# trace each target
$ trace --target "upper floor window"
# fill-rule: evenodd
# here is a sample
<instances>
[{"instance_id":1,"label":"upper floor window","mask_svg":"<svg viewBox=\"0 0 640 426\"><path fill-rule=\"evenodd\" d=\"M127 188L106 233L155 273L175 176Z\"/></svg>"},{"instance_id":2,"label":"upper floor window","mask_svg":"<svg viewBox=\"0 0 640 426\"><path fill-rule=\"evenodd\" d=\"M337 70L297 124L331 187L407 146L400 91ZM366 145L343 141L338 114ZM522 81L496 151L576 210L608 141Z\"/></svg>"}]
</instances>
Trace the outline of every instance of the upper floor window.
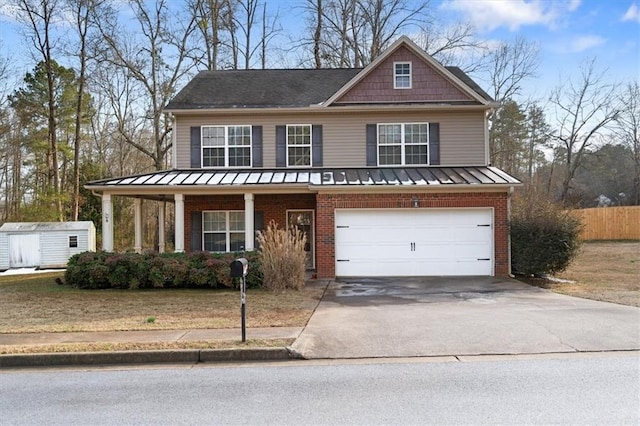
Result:
<instances>
[{"instance_id":1,"label":"upper floor window","mask_svg":"<svg viewBox=\"0 0 640 426\"><path fill-rule=\"evenodd\" d=\"M202 126L201 131L202 145L202 167L251 167L251 125L241 125L239 126Z\"/></svg>"},{"instance_id":2,"label":"upper floor window","mask_svg":"<svg viewBox=\"0 0 640 426\"><path fill-rule=\"evenodd\" d=\"M287 125L286 129L287 157L287 166L311 166L312 162L312 125Z\"/></svg>"},{"instance_id":3,"label":"upper floor window","mask_svg":"<svg viewBox=\"0 0 640 426\"><path fill-rule=\"evenodd\" d=\"M394 89L410 89L412 86L412 81L411 62L394 62Z\"/></svg>"},{"instance_id":4,"label":"upper floor window","mask_svg":"<svg viewBox=\"0 0 640 426\"><path fill-rule=\"evenodd\" d=\"M425 165L429 164L428 152L429 136L429 123L395 123L391 124L378 124L378 165Z\"/></svg>"},{"instance_id":5,"label":"upper floor window","mask_svg":"<svg viewBox=\"0 0 640 426\"><path fill-rule=\"evenodd\" d=\"M245 215L243 211L205 211L203 214L203 248L205 251L218 252L241 251L245 245Z\"/></svg>"}]
</instances>

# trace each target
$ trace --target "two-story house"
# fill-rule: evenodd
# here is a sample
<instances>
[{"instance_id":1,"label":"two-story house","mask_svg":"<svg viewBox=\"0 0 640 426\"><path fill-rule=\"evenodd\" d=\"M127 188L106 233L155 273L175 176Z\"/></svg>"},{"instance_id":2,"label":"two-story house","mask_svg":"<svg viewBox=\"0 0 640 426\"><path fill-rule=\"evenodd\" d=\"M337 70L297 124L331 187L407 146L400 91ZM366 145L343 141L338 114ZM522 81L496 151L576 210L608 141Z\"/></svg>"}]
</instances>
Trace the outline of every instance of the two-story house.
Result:
<instances>
[{"instance_id":1,"label":"two-story house","mask_svg":"<svg viewBox=\"0 0 640 426\"><path fill-rule=\"evenodd\" d=\"M519 181L489 164L487 116L495 102L457 67L443 67L406 37L402 37L367 67L360 69L316 69L203 71L190 81L165 108L174 118L173 169L92 182L86 187L103 194L103 250L113 250L112 196L135 197L135 246L139 251L141 242L140 199L167 199L175 203L175 251L231 251L255 249L255 232L274 220L282 227L299 227L308 237L308 266L320 276L501 275L509 274L509 194Z\"/></svg>"}]
</instances>

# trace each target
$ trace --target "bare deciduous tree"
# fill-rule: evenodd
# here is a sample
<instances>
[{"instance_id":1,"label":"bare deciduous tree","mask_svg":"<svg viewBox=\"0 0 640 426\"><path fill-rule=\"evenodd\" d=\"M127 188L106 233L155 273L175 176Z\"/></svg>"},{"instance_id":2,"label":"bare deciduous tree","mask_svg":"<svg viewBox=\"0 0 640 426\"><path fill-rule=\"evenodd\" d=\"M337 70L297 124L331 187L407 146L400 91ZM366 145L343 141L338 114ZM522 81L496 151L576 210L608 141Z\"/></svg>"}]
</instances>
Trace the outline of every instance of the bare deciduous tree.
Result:
<instances>
[{"instance_id":1,"label":"bare deciduous tree","mask_svg":"<svg viewBox=\"0 0 640 426\"><path fill-rule=\"evenodd\" d=\"M501 43L487 54L485 60L486 62L487 72L493 99L500 103L506 99L513 99L522 93L522 82L535 76L540 61L539 50L536 44L526 40L524 37L517 37L512 43L506 42Z\"/></svg>"},{"instance_id":2,"label":"bare deciduous tree","mask_svg":"<svg viewBox=\"0 0 640 426\"><path fill-rule=\"evenodd\" d=\"M72 209L71 220L77 221L79 214L80 190L80 157L82 141L82 129L83 119L86 115L85 108L85 91L87 62L89 58L87 53L88 43L88 32L91 24L90 19L92 9L97 2L89 0L66 0L75 20L75 30L77 33L77 39L78 45L76 50L76 54L78 59L78 89L77 93L74 138L73 182Z\"/></svg>"},{"instance_id":3,"label":"bare deciduous tree","mask_svg":"<svg viewBox=\"0 0 640 426\"><path fill-rule=\"evenodd\" d=\"M499 121L511 114L502 114L501 110L512 100L521 94L522 82L534 76L539 63L538 47L519 36L513 43L504 42L488 52L484 57L482 66L486 68L485 74L490 86L490 93L499 106L489 114L489 138L491 162L495 164L501 164L500 158L518 158L523 148L524 140L506 144L501 139L500 133L503 126ZM514 164L510 168L514 172L519 172L518 168ZM505 149L517 150L513 152L504 152Z\"/></svg>"},{"instance_id":4,"label":"bare deciduous tree","mask_svg":"<svg viewBox=\"0 0 640 426\"><path fill-rule=\"evenodd\" d=\"M53 52L55 48L55 43L52 39L52 25L59 8L58 0L18 0L18 7L26 27L26 35L33 46L36 54L45 65L47 79L48 101L48 135L49 149L47 155L47 160L49 167L48 185L53 189L55 207L59 221L63 221L62 199L58 159L57 116L55 97L53 62Z\"/></svg>"},{"instance_id":5,"label":"bare deciduous tree","mask_svg":"<svg viewBox=\"0 0 640 426\"><path fill-rule=\"evenodd\" d=\"M416 37L414 41L419 45L430 55L444 65L458 66L466 72L471 73L478 70L482 67L482 63L481 59L488 49L487 45L476 37L473 27L468 23L459 23L451 26L440 22L436 19L427 19L421 31Z\"/></svg>"},{"instance_id":6,"label":"bare deciduous tree","mask_svg":"<svg viewBox=\"0 0 640 426\"><path fill-rule=\"evenodd\" d=\"M98 52L102 62L111 64L124 72L132 84L136 84L141 92L138 115L144 114L143 118L148 122L150 131L150 144L146 144L127 131L127 123L123 121L119 127L123 137L134 147L152 159L155 167L159 170L165 167L166 156L171 148L170 134L171 124L165 120L164 107L175 93L178 83L192 71L193 63L189 62L190 53L186 43L196 27L195 15L191 13L182 19L169 11L165 0L158 0L153 8L149 8L144 0L131 0L130 5L138 23L140 38L118 25L118 13L113 7L106 4L96 11L95 19L106 47ZM122 120L129 118L122 116Z\"/></svg>"},{"instance_id":7,"label":"bare deciduous tree","mask_svg":"<svg viewBox=\"0 0 640 426\"><path fill-rule=\"evenodd\" d=\"M215 70L219 68L221 60L220 56L222 51L225 46L225 39L224 35L229 29L226 24L230 21L229 15L232 13L230 4L230 0L190 0L189 6L195 12L199 37L196 42L202 45L197 51L204 50L202 58L197 58L197 63L204 62L207 70Z\"/></svg>"},{"instance_id":8,"label":"bare deciduous tree","mask_svg":"<svg viewBox=\"0 0 640 426\"><path fill-rule=\"evenodd\" d=\"M565 171L562 183L560 198L562 202L567 202L573 179L586 151L593 145L595 141L619 116L619 110L614 101L615 97L616 85L605 81L605 72L597 69L595 60L590 60L582 64L580 77L579 81L568 80L557 87L552 93L549 101L555 115L555 132L552 137L556 144L563 150L565 156Z\"/></svg>"},{"instance_id":9,"label":"bare deciduous tree","mask_svg":"<svg viewBox=\"0 0 640 426\"><path fill-rule=\"evenodd\" d=\"M307 0L303 8L309 19L311 29L310 35L301 42L303 46L311 47L313 54L313 60L315 68L336 67L360 67L365 66L375 59L400 33L413 27L417 30L426 15L428 1L412 2L405 0L336 0L325 3L321 0Z\"/></svg>"},{"instance_id":10,"label":"bare deciduous tree","mask_svg":"<svg viewBox=\"0 0 640 426\"><path fill-rule=\"evenodd\" d=\"M634 166L633 188L634 192L633 197L633 205L640 205L640 86L637 80L625 85L619 97L620 107L620 111L616 119L616 133L622 143L628 147L631 153Z\"/></svg>"}]
</instances>

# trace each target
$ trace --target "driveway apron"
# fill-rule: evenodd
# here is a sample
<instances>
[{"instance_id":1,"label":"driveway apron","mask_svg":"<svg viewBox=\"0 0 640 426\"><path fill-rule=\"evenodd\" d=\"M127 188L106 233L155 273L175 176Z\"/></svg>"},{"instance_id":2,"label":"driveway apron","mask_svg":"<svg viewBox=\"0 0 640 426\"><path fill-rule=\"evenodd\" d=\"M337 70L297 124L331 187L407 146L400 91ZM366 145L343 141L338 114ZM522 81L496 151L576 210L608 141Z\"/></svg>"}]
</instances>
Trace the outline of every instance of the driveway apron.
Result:
<instances>
[{"instance_id":1,"label":"driveway apron","mask_svg":"<svg viewBox=\"0 0 640 426\"><path fill-rule=\"evenodd\" d=\"M590 351L631 350L640 349L640 308L561 295L510 279L490 277L425 277L419 278L348 279L332 282L307 326L291 348L306 358L351 358L459 355L548 353Z\"/></svg>"}]
</instances>

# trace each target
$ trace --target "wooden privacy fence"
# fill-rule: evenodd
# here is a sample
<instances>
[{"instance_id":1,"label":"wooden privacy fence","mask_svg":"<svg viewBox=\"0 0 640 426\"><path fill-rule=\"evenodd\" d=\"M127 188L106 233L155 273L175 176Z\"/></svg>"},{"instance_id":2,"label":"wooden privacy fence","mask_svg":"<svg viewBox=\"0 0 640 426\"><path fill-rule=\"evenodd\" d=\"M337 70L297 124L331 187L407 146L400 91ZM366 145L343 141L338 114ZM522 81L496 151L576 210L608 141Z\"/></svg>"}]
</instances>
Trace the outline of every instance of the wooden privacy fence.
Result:
<instances>
[{"instance_id":1,"label":"wooden privacy fence","mask_svg":"<svg viewBox=\"0 0 640 426\"><path fill-rule=\"evenodd\" d=\"M582 209L572 211L572 214L581 219L583 226L581 237L584 240L640 240L640 206L626 206L624 207L609 207Z\"/></svg>"}]
</instances>

